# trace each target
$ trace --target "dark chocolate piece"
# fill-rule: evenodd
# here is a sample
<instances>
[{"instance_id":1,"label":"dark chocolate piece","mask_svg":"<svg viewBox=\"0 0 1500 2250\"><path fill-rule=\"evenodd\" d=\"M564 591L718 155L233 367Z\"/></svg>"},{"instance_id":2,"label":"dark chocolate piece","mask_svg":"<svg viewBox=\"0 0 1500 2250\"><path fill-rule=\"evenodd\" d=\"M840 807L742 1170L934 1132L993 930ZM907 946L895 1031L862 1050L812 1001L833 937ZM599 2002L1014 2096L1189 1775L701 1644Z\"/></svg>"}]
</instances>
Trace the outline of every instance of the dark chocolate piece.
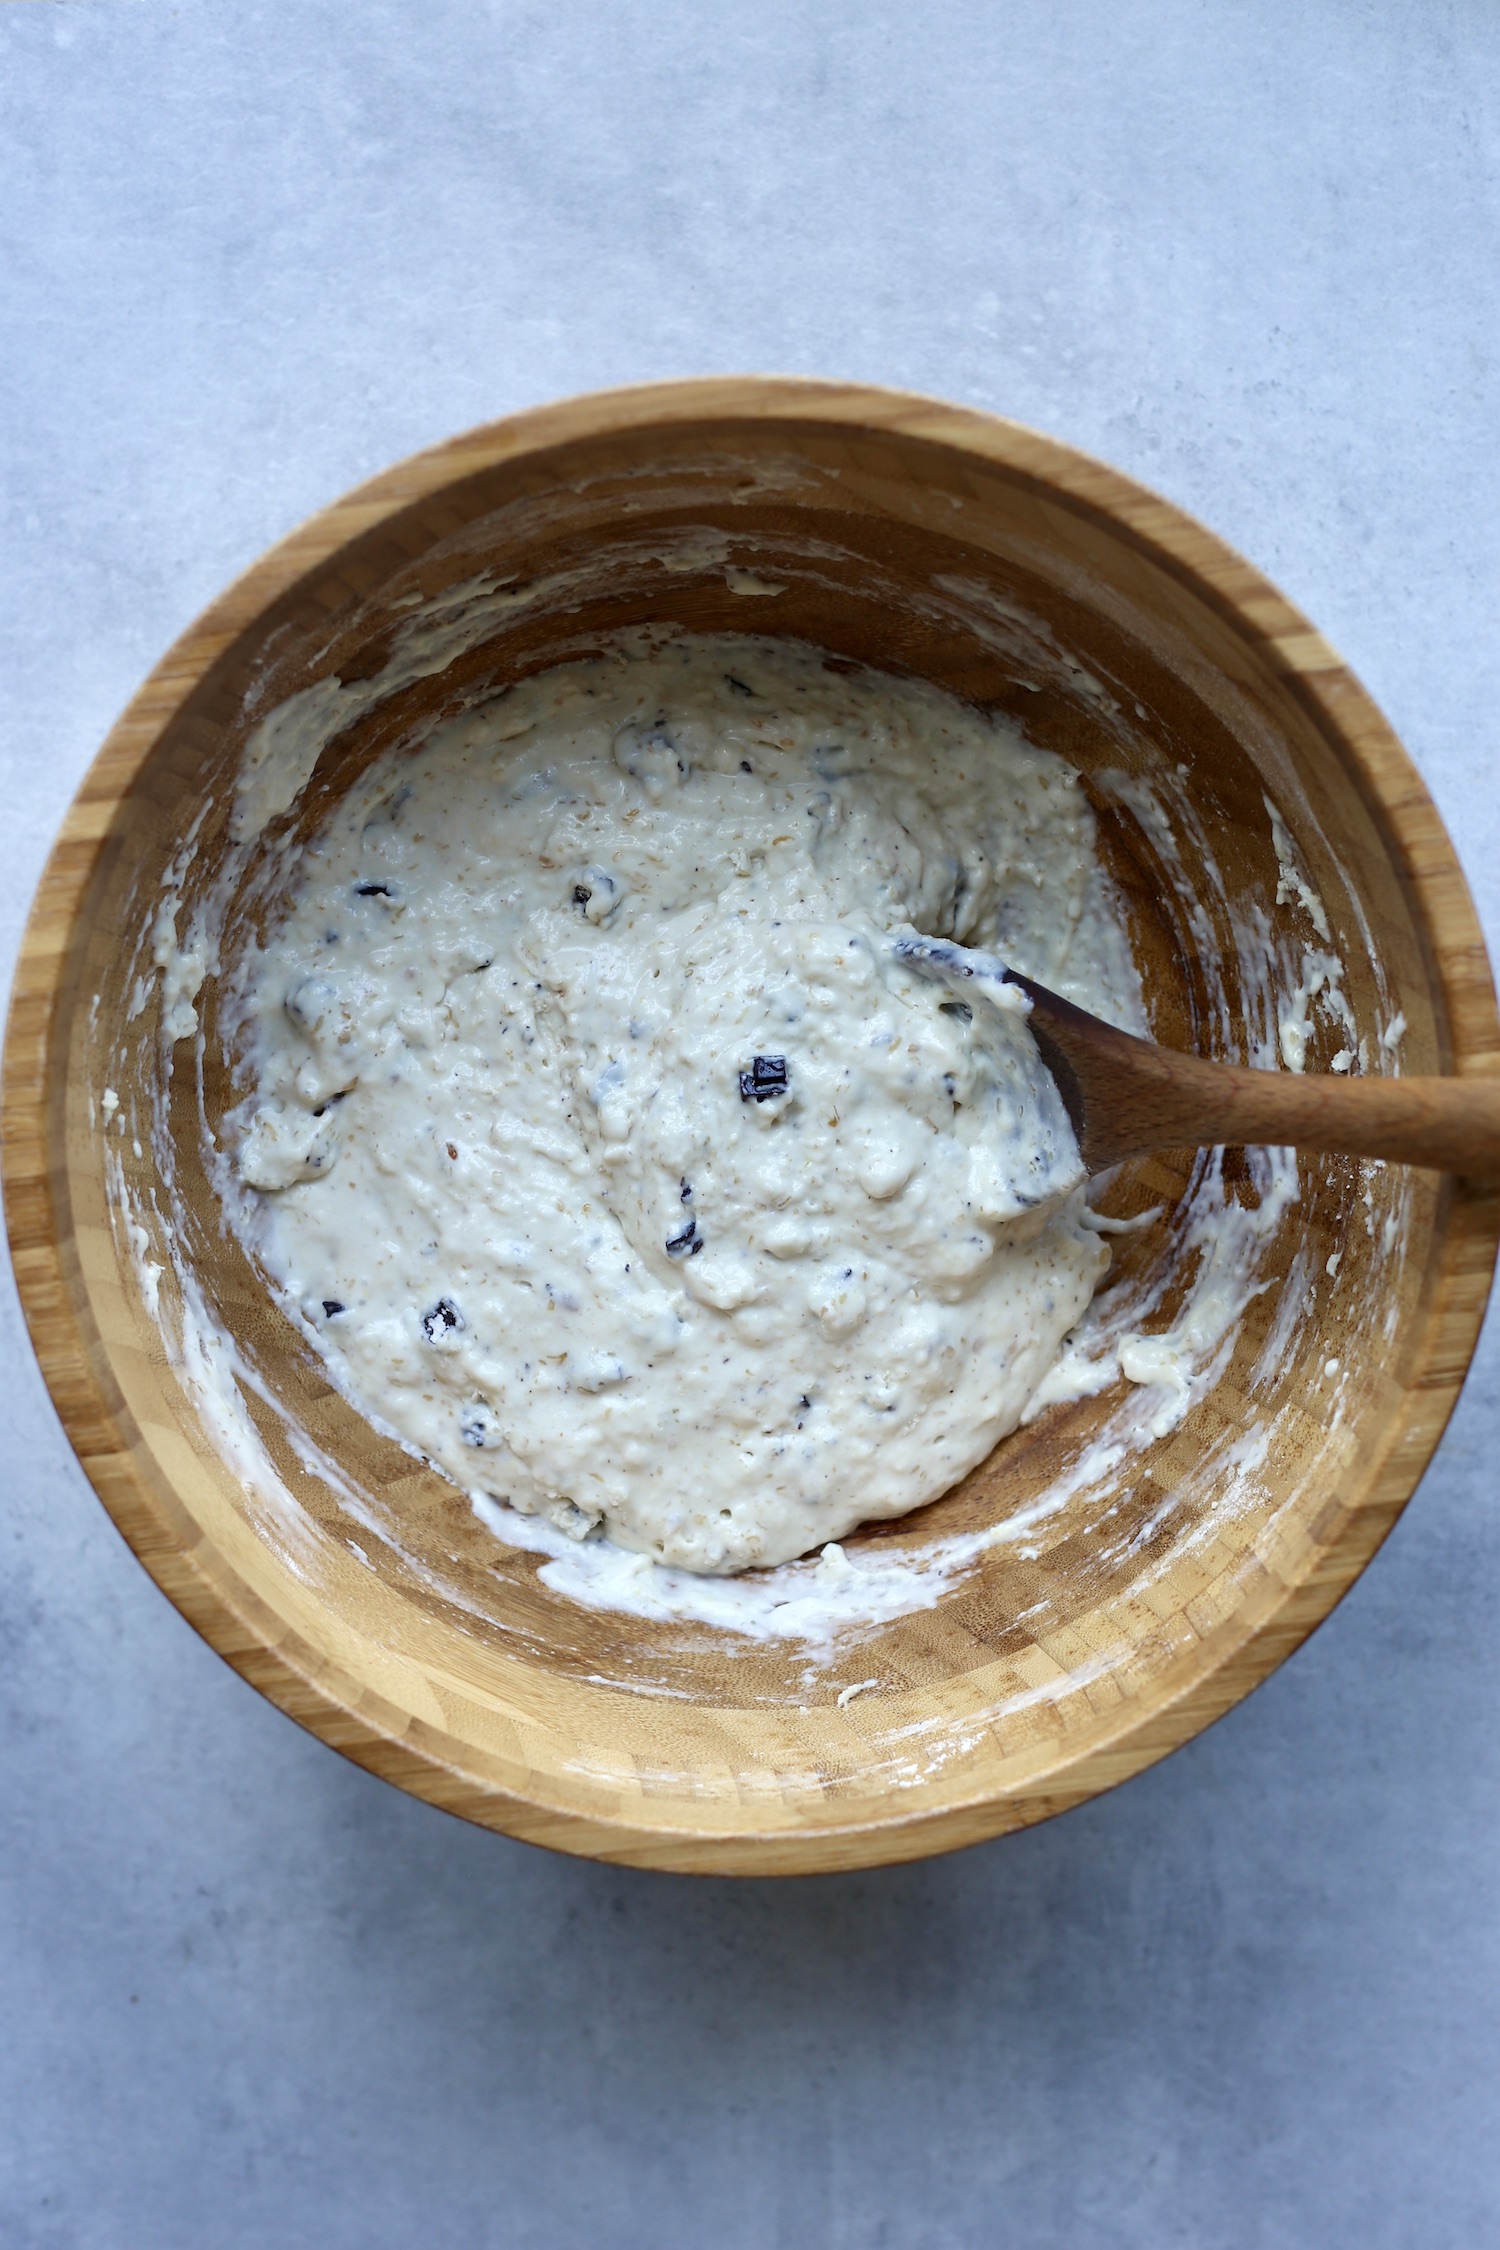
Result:
<instances>
[{"instance_id":1,"label":"dark chocolate piece","mask_svg":"<svg viewBox=\"0 0 1500 2250\"><path fill-rule=\"evenodd\" d=\"M742 1101L754 1100L758 1103L784 1095L788 1090L788 1069L786 1057L755 1055L750 1070L739 1073L739 1088Z\"/></svg>"}]
</instances>

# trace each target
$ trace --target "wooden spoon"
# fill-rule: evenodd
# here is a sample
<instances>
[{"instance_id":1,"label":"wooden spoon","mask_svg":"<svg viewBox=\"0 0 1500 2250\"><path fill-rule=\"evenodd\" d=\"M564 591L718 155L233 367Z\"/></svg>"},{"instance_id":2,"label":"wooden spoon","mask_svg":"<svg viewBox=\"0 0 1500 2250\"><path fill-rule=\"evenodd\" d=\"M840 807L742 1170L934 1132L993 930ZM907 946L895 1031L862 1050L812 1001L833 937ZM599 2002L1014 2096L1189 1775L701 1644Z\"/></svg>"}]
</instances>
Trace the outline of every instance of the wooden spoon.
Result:
<instances>
[{"instance_id":1,"label":"wooden spoon","mask_svg":"<svg viewBox=\"0 0 1500 2250\"><path fill-rule=\"evenodd\" d=\"M1168 1148L1230 1144L1272 1145L1375 1158L1483 1177L1500 1177L1500 1080L1347 1078L1232 1066L1162 1047L1120 1031L1011 969L997 957L944 941L915 936L893 939L894 954L913 969L966 994L1009 983L1031 1000L1030 1028L1071 1119L1084 1165L1091 1175L1130 1157Z\"/></svg>"}]
</instances>

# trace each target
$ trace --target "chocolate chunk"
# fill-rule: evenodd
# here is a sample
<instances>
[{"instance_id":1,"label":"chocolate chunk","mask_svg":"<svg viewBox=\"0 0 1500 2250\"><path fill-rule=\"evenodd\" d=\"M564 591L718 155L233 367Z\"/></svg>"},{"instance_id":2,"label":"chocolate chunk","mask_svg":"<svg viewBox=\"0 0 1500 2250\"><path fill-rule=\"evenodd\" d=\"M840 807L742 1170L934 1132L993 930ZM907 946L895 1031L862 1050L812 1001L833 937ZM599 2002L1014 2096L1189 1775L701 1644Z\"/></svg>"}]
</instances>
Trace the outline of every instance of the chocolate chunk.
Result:
<instances>
[{"instance_id":1,"label":"chocolate chunk","mask_svg":"<svg viewBox=\"0 0 1500 2250\"><path fill-rule=\"evenodd\" d=\"M572 903L581 909L587 906L593 895L592 888L580 883L574 886L572 894Z\"/></svg>"},{"instance_id":2,"label":"chocolate chunk","mask_svg":"<svg viewBox=\"0 0 1500 2250\"><path fill-rule=\"evenodd\" d=\"M325 1315L330 1318L344 1312L346 1308L342 1301L330 1300L322 1300L322 1308Z\"/></svg>"},{"instance_id":3,"label":"chocolate chunk","mask_svg":"<svg viewBox=\"0 0 1500 2250\"><path fill-rule=\"evenodd\" d=\"M731 675L724 675L726 684L733 691L748 698L754 694L754 690L747 684L735 676Z\"/></svg>"},{"instance_id":4,"label":"chocolate chunk","mask_svg":"<svg viewBox=\"0 0 1500 2250\"><path fill-rule=\"evenodd\" d=\"M753 767L750 761L746 759L741 759L739 771L749 774L753 772Z\"/></svg>"},{"instance_id":5,"label":"chocolate chunk","mask_svg":"<svg viewBox=\"0 0 1500 2250\"><path fill-rule=\"evenodd\" d=\"M666 1239L665 1248L669 1257L680 1257L698 1254L704 1246L703 1239L698 1235L696 1219L690 1218L678 1233Z\"/></svg>"},{"instance_id":6,"label":"chocolate chunk","mask_svg":"<svg viewBox=\"0 0 1500 2250\"><path fill-rule=\"evenodd\" d=\"M361 897L392 897L393 893L390 885L384 882L370 882L356 885L355 895Z\"/></svg>"},{"instance_id":7,"label":"chocolate chunk","mask_svg":"<svg viewBox=\"0 0 1500 2250\"><path fill-rule=\"evenodd\" d=\"M452 1333L463 1330L465 1324L461 1314L450 1300L443 1298L423 1316L422 1325L428 1340L435 1342Z\"/></svg>"},{"instance_id":8,"label":"chocolate chunk","mask_svg":"<svg viewBox=\"0 0 1500 2250\"><path fill-rule=\"evenodd\" d=\"M739 1090L742 1101L753 1100L758 1103L781 1096L788 1091L788 1069L785 1057L755 1055L750 1070L739 1073Z\"/></svg>"},{"instance_id":9,"label":"chocolate chunk","mask_svg":"<svg viewBox=\"0 0 1500 2250\"><path fill-rule=\"evenodd\" d=\"M690 1182L683 1177L680 1181L680 1201L687 1202L691 1200L693 1191Z\"/></svg>"},{"instance_id":10,"label":"chocolate chunk","mask_svg":"<svg viewBox=\"0 0 1500 2250\"><path fill-rule=\"evenodd\" d=\"M939 1012L966 1023L972 1021L972 1008L965 1002L954 1000L939 1003Z\"/></svg>"}]
</instances>

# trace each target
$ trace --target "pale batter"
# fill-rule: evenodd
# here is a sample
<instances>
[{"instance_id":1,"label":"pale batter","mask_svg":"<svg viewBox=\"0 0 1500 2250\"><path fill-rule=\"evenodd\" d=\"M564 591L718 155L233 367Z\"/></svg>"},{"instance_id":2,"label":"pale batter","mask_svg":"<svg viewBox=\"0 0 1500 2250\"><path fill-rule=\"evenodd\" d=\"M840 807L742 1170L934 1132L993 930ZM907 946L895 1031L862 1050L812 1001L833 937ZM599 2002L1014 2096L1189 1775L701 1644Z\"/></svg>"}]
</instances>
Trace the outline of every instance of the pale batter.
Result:
<instances>
[{"instance_id":1,"label":"pale batter","mask_svg":"<svg viewBox=\"0 0 1500 2250\"><path fill-rule=\"evenodd\" d=\"M890 957L888 933L913 929L986 947L1093 1010L1139 1029L1139 993L1115 902L1096 861L1093 818L1072 770L999 722L925 687L836 665L796 643L654 636L537 677L373 766L301 858L286 920L241 973L250 1093L229 1122L260 1256L351 1399L476 1494L690 1569L720 1573L783 1561L937 1496L1013 1429L1088 1303L1107 1258L1084 1212L1078 1152L1023 1013L967 1008Z\"/></svg>"}]
</instances>

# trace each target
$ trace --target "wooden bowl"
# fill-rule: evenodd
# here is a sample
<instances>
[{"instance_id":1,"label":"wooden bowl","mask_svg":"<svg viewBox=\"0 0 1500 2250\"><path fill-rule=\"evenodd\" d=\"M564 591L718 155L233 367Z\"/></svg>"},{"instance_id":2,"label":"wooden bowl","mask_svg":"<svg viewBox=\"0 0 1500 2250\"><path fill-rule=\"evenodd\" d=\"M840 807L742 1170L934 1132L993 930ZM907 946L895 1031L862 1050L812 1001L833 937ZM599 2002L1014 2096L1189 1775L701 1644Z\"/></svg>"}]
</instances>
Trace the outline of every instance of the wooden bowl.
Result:
<instances>
[{"instance_id":1,"label":"wooden bowl","mask_svg":"<svg viewBox=\"0 0 1500 2250\"><path fill-rule=\"evenodd\" d=\"M313 681L373 676L414 604L487 571L532 590L447 668L388 697L326 751L299 817L305 827L368 758L432 712L640 620L798 635L1010 711L1084 770L1122 888L1158 1034L1241 1055L1255 1026L1242 931L1257 913L1299 945L1264 802L1273 797L1329 916L1355 1014L1373 1038L1399 1007L1408 1071L1492 1072L1500 1062L1494 992L1470 895L1421 781L1355 679L1280 594L1197 524L1108 468L1003 420L899 394L801 381L714 380L599 395L513 418L420 455L340 501L257 563L164 658L110 736L70 811L31 911L5 1051L6 1209L21 1292L45 1378L86 1473L148 1571L214 1648L287 1712L351 1758L450 1811L532 1841L609 1860L685 1870L790 1874L917 1858L1036 1821L1120 1781L1192 1736L1246 1693L1328 1612L1386 1535L1436 1446L1475 1343L1497 1244L1497 1197L1458 1181L1331 1160L1309 1162L1224 1376L1182 1424L1080 1489L1025 1542L992 1546L935 1606L866 1632L820 1664L804 1650L582 1607L548 1591L534 1555L497 1548L451 1485L372 1432L337 1395L217 1218L200 1125L224 1095L210 977L201 1090L186 1045L166 1082L148 935L165 874L201 817L182 888L189 907L222 860L231 776L254 718ZM1053 1408L923 1515L864 1536L886 1549L999 1519L1067 1480L1119 1397ZM172 1133L177 1247L204 1307L234 1336L246 1376L247 1440L206 1410L176 1347L184 1311L170 1267L151 1303L153 1157L126 1122L157 1101ZM1119 1212L1183 1196L1194 1159L1141 1165L1112 1190ZM1164 1226L1122 1240L1123 1283L1139 1289L1183 1250ZM1132 789L1143 778L1176 805L1185 888ZM120 1209L130 1192L148 1219L133 1241Z\"/></svg>"}]
</instances>

